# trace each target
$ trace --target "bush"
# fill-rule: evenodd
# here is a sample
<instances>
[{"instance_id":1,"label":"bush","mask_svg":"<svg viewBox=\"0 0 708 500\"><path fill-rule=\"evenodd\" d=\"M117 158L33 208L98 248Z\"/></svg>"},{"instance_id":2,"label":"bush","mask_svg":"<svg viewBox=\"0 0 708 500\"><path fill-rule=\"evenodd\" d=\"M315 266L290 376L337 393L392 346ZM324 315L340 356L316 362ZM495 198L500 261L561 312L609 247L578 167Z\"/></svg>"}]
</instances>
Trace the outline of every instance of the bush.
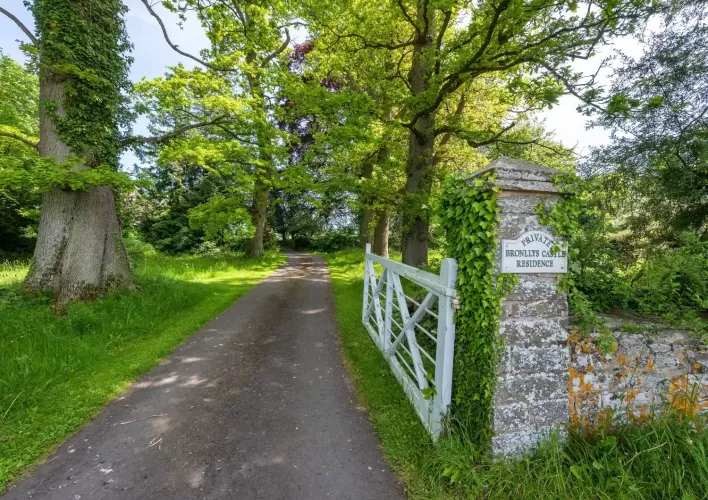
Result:
<instances>
[{"instance_id":1,"label":"bush","mask_svg":"<svg viewBox=\"0 0 708 500\"><path fill-rule=\"evenodd\" d=\"M222 253L222 249L216 243L212 241L205 241L198 245L193 254L208 257L213 257L218 255Z\"/></svg>"},{"instance_id":2,"label":"bush","mask_svg":"<svg viewBox=\"0 0 708 500\"><path fill-rule=\"evenodd\" d=\"M357 234L353 231L349 229L343 230L335 230L327 232L319 236L312 238L310 242L310 249L319 252L333 252L358 247L360 244Z\"/></svg>"},{"instance_id":3,"label":"bush","mask_svg":"<svg viewBox=\"0 0 708 500\"><path fill-rule=\"evenodd\" d=\"M629 298L629 307L641 314L659 316L672 320L688 319L692 316L708 309L708 242L700 241L696 235L686 234L681 239L682 246L651 255L634 270L631 286L631 294Z\"/></svg>"},{"instance_id":4,"label":"bush","mask_svg":"<svg viewBox=\"0 0 708 500\"><path fill-rule=\"evenodd\" d=\"M157 250L149 243L142 240L135 234L131 232L127 234L124 240L124 245L129 258L134 259L147 256L153 256L158 254Z\"/></svg>"}]
</instances>

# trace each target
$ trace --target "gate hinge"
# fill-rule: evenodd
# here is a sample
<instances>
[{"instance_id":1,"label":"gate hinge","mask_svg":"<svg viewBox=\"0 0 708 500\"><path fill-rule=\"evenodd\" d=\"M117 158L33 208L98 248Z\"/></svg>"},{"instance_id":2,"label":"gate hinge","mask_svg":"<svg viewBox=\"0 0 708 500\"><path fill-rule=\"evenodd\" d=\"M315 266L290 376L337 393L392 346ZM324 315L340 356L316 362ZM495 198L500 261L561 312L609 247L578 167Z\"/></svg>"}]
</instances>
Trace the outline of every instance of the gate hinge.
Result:
<instances>
[{"instance_id":1,"label":"gate hinge","mask_svg":"<svg viewBox=\"0 0 708 500\"><path fill-rule=\"evenodd\" d=\"M452 308L456 310L457 310L461 309L461 304L460 300L458 296L456 296L452 298Z\"/></svg>"}]
</instances>

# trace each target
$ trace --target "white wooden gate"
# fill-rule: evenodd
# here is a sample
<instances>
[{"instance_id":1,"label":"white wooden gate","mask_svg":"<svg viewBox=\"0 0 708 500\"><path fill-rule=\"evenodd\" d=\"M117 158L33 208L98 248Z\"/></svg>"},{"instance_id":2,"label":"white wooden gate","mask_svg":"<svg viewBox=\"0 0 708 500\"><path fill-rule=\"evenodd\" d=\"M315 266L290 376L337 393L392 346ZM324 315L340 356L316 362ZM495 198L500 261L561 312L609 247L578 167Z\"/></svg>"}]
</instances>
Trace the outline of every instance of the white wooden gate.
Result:
<instances>
[{"instance_id":1,"label":"white wooden gate","mask_svg":"<svg viewBox=\"0 0 708 500\"><path fill-rule=\"evenodd\" d=\"M371 244L366 245L362 322L384 355L427 429L436 440L442 429L442 421L450 405L451 395L455 332L453 319L454 309L458 306L454 289L457 271L456 259L446 258L442 262L439 276L371 253ZM420 291L419 301L412 296ZM405 286L401 283L401 277L406 279Z\"/></svg>"}]
</instances>

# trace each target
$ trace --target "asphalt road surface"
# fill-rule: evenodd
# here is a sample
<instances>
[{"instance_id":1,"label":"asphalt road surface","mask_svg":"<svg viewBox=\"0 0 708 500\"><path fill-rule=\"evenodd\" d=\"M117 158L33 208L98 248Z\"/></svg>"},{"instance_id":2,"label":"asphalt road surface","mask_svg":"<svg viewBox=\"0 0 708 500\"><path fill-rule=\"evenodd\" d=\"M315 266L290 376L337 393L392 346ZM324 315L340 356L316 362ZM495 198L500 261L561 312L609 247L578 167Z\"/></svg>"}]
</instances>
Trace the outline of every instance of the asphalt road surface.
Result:
<instances>
[{"instance_id":1,"label":"asphalt road surface","mask_svg":"<svg viewBox=\"0 0 708 500\"><path fill-rule=\"evenodd\" d=\"M333 313L333 297L326 265L319 257L290 252L288 263L246 294L220 316L195 334L156 368L141 378L121 397L110 403L95 420L63 444L27 477L8 489L2 499L94 500L99 499L403 499L403 494L381 456L375 434L365 413L358 409L353 390L338 353L337 329Z\"/></svg>"}]
</instances>

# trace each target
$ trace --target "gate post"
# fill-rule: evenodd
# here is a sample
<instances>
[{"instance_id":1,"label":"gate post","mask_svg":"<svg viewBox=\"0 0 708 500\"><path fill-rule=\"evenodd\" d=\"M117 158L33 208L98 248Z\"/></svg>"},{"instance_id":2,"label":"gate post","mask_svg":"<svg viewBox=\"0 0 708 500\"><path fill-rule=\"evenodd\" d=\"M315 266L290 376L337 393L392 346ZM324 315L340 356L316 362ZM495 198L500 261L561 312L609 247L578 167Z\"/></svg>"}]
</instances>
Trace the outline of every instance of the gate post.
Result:
<instances>
[{"instance_id":1,"label":"gate post","mask_svg":"<svg viewBox=\"0 0 708 500\"><path fill-rule=\"evenodd\" d=\"M497 248L496 273L510 273L518 275L518 286L503 299L498 334L503 346L497 367L496 386L492 401L493 423L492 454L499 456L516 455L530 451L554 429L562 431L568 420L569 391L568 387L569 349L567 345L568 311L567 296L557 290L558 281L567 269L566 248L548 227L541 224L536 210L540 203L550 207L562 198L552 180L559 171L523 161L502 157L473 175L470 180L490 171L496 172L496 183L501 188L497 201L500 211L498 234L500 241Z\"/></svg>"}]
</instances>

